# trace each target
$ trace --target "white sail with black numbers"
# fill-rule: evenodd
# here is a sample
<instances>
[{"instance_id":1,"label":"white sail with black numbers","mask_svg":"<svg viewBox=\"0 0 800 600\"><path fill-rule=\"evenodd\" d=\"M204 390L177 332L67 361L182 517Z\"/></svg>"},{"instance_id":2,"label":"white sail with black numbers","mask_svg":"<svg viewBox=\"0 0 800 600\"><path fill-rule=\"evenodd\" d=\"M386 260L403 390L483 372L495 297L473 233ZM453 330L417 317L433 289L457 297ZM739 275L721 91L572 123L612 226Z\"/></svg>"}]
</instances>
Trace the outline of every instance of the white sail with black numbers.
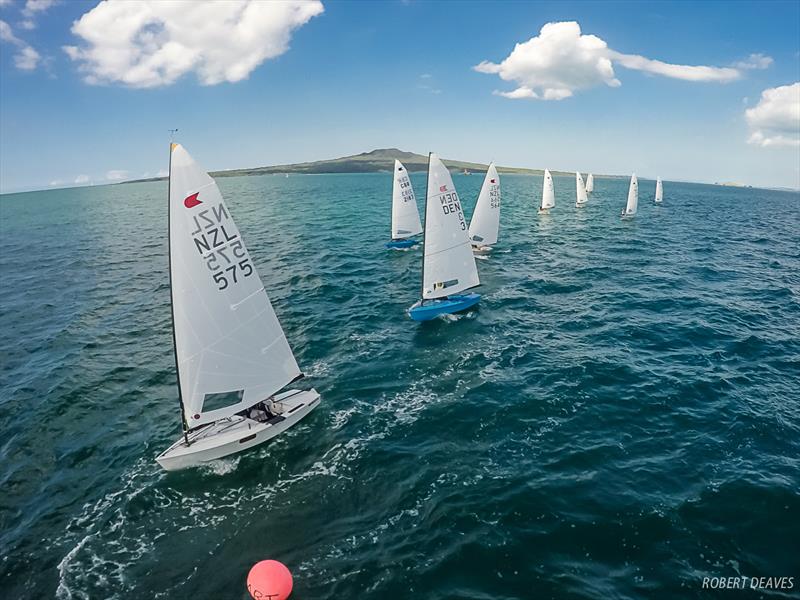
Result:
<instances>
[{"instance_id":1,"label":"white sail with black numbers","mask_svg":"<svg viewBox=\"0 0 800 600\"><path fill-rule=\"evenodd\" d=\"M587 192L580 172L576 172L576 205L580 206L584 204L588 201Z\"/></svg>"},{"instance_id":2,"label":"white sail with black numbers","mask_svg":"<svg viewBox=\"0 0 800 600\"><path fill-rule=\"evenodd\" d=\"M426 203L425 235L422 298L427 299L441 298L480 285L462 206L448 170L435 153L431 153L429 160L428 179Z\"/></svg>"},{"instance_id":3,"label":"white sail with black numbers","mask_svg":"<svg viewBox=\"0 0 800 600\"><path fill-rule=\"evenodd\" d=\"M495 165L491 162L486 173L469 227L469 237L474 245L490 246L496 243L498 239L499 227L500 199L500 186L498 174Z\"/></svg>"},{"instance_id":4,"label":"white sail with black numbers","mask_svg":"<svg viewBox=\"0 0 800 600\"><path fill-rule=\"evenodd\" d=\"M548 169L545 169L544 174L543 185L542 200L540 208L543 210L552 208L555 206L554 191L554 187L552 177Z\"/></svg>"},{"instance_id":5,"label":"white sail with black numbers","mask_svg":"<svg viewBox=\"0 0 800 600\"><path fill-rule=\"evenodd\" d=\"M171 149L169 210L171 227L169 231L171 286L179 385L187 426L192 428L227 417L269 397L300 375L298 366L247 249L214 180L198 166L181 145L173 144Z\"/></svg>"},{"instance_id":6,"label":"white sail with black numbers","mask_svg":"<svg viewBox=\"0 0 800 600\"><path fill-rule=\"evenodd\" d=\"M636 174L632 175L630 182L628 197L626 207L622 214L626 215L632 215L636 214L638 206L638 180Z\"/></svg>"},{"instance_id":7,"label":"white sail with black numbers","mask_svg":"<svg viewBox=\"0 0 800 600\"><path fill-rule=\"evenodd\" d=\"M392 239L403 239L422 233L422 227L414 193L408 172L399 160L395 160L394 167L392 210Z\"/></svg>"}]
</instances>

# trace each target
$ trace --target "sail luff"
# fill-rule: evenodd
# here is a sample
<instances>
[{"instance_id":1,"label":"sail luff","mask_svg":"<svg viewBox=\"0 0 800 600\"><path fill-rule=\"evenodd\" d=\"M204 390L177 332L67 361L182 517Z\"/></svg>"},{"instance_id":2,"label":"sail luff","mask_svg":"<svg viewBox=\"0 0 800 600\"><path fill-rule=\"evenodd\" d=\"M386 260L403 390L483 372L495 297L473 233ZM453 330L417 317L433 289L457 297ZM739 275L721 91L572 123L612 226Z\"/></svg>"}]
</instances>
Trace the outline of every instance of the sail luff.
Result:
<instances>
[{"instance_id":1,"label":"sail luff","mask_svg":"<svg viewBox=\"0 0 800 600\"><path fill-rule=\"evenodd\" d=\"M494 163L490 163L479 194L469 227L469 237L474 245L491 246L497 242L499 229L500 194L499 178Z\"/></svg>"},{"instance_id":2,"label":"sail luff","mask_svg":"<svg viewBox=\"0 0 800 600\"><path fill-rule=\"evenodd\" d=\"M213 179L200 169L184 149L178 144L173 146L170 180L170 258L171 264L173 321L178 372L185 422L190 429L230 416L272 395L300 375L300 370L239 231Z\"/></svg>"},{"instance_id":3,"label":"sail luff","mask_svg":"<svg viewBox=\"0 0 800 600\"><path fill-rule=\"evenodd\" d=\"M399 160L395 160L394 167L392 203L392 239L398 240L407 238L423 232L412 184L406 169Z\"/></svg>"},{"instance_id":4,"label":"sail luff","mask_svg":"<svg viewBox=\"0 0 800 600\"><path fill-rule=\"evenodd\" d=\"M423 280L422 299L442 298L479 285L479 280L461 203L452 181L450 173L435 153L431 153L429 160L428 180L426 192L425 236L423 266Z\"/></svg>"},{"instance_id":5,"label":"sail luff","mask_svg":"<svg viewBox=\"0 0 800 600\"><path fill-rule=\"evenodd\" d=\"M543 182L542 201L539 209L547 209L555 207L554 194L554 187L552 177L548 169L545 169L544 173Z\"/></svg>"},{"instance_id":6,"label":"sail luff","mask_svg":"<svg viewBox=\"0 0 800 600\"><path fill-rule=\"evenodd\" d=\"M623 214L628 215L632 215L637 212L638 204L638 180L635 174L633 174L630 181L627 203Z\"/></svg>"},{"instance_id":7,"label":"sail luff","mask_svg":"<svg viewBox=\"0 0 800 600\"><path fill-rule=\"evenodd\" d=\"M576 204L581 205L586 203L588 199L586 190L584 186L583 180L580 172L576 172Z\"/></svg>"}]
</instances>

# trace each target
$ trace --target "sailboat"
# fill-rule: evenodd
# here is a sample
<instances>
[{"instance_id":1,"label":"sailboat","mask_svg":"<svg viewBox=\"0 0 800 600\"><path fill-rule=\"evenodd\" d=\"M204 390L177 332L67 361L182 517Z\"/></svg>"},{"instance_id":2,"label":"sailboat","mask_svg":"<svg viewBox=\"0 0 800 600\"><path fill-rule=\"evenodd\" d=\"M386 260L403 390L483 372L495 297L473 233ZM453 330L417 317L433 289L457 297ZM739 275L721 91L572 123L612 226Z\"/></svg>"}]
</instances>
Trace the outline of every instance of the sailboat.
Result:
<instances>
[{"instance_id":1,"label":"sailboat","mask_svg":"<svg viewBox=\"0 0 800 600\"><path fill-rule=\"evenodd\" d=\"M500 199L500 186L499 177L493 161L489 166L479 194L475 209L469 227L469 238L471 242L473 252L480 254L489 252L498 239L499 227Z\"/></svg>"},{"instance_id":2,"label":"sailboat","mask_svg":"<svg viewBox=\"0 0 800 600\"><path fill-rule=\"evenodd\" d=\"M662 181L660 177L658 177L656 183L656 188L654 202L657 203L661 203L663 199L663 188Z\"/></svg>"},{"instance_id":3,"label":"sailboat","mask_svg":"<svg viewBox=\"0 0 800 600\"><path fill-rule=\"evenodd\" d=\"M392 200L392 240L386 243L386 248L399 249L411 248L420 242L409 238L422 233L422 228L416 202L415 196L408 172L399 160L395 160L394 167L393 193Z\"/></svg>"},{"instance_id":4,"label":"sailboat","mask_svg":"<svg viewBox=\"0 0 800 600\"><path fill-rule=\"evenodd\" d=\"M430 153L429 158L425 211L424 248L421 299L408 309L409 316L416 321L427 321L440 315L460 312L468 309L479 302L481 296L477 293L459 294L480 284L474 257L471 251L466 222L459 198L448 170L435 153Z\"/></svg>"},{"instance_id":5,"label":"sailboat","mask_svg":"<svg viewBox=\"0 0 800 600\"><path fill-rule=\"evenodd\" d=\"M622 212L623 217L636 215L638 205L638 180L635 174L633 174L630 181L627 203L625 208Z\"/></svg>"},{"instance_id":6,"label":"sailboat","mask_svg":"<svg viewBox=\"0 0 800 600\"><path fill-rule=\"evenodd\" d=\"M183 436L156 458L157 462L166 470L182 469L227 456L260 444L278 435L302 419L320 403L320 396L314 389L280 391L303 376L238 229L214 180L198 166L181 144L171 144L168 197L169 257L173 335Z\"/></svg>"},{"instance_id":7,"label":"sailboat","mask_svg":"<svg viewBox=\"0 0 800 600\"><path fill-rule=\"evenodd\" d=\"M587 203L588 199L587 192L580 172L576 172L576 207L583 207Z\"/></svg>"},{"instance_id":8,"label":"sailboat","mask_svg":"<svg viewBox=\"0 0 800 600\"><path fill-rule=\"evenodd\" d=\"M549 210L555 206L554 193L554 189L552 177L548 169L545 169L544 173L542 199L541 204L538 210L538 214L549 214Z\"/></svg>"},{"instance_id":9,"label":"sailboat","mask_svg":"<svg viewBox=\"0 0 800 600\"><path fill-rule=\"evenodd\" d=\"M589 173L587 177L585 189L587 193L592 193L594 185L593 174Z\"/></svg>"}]
</instances>

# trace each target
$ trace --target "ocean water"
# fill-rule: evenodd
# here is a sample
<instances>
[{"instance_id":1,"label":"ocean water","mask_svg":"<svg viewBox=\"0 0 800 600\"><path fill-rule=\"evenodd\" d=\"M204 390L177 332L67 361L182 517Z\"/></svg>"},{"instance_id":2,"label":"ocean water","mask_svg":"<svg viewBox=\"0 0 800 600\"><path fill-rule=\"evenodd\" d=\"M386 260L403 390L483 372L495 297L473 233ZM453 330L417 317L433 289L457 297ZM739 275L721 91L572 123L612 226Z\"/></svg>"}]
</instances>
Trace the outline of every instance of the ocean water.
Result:
<instances>
[{"instance_id":1,"label":"ocean water","mask_svg":"<svg viewBox=\"0 0 800 600\"><path fill-rule=\"evenodd\" d=\"M765 597L795 597L800 585L800 197L795 193L665 182L663 206L652 204L654 181L640 180L640 214L621 221L628 181L599 178L587 208L574 208L574 178L555 178L557 207L549 217L535 215L541 177L502 176L501 240L490 258L478 261L483 298L476 312L419 325L404 314L419 295L420 251L387 252L391 181L387 174L232 178L219 181L307 378L322 394L322 404L303 422L267 446L196 470L166 474L153 459L180 434L172 350L166 248L166 183L148 183L19 194L0 197L0 595L4 598L113 599L143 598L246 599L245 577L251 564L266 557L284 561L295 575L295 599L705 598L704 576L794 577L794 591L760 593ZM469 214L483 177L457 175L454 180ZM419 194L425 175L412 175Z\"/></svg>"}]
</instances>

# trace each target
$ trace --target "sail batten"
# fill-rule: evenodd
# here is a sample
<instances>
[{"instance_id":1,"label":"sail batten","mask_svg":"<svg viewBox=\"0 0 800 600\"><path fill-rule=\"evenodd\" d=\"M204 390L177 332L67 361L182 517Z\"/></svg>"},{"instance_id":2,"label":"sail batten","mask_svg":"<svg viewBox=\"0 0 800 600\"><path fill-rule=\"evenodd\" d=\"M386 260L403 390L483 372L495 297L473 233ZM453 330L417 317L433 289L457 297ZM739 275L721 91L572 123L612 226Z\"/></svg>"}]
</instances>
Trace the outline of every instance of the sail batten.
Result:
<instances>
[{"instance_id":1,"label":"sail batten","mask_svg":"<svg viewBox=\"0 0 800 600\"><path fill-rule=\"evenodd\" d=\"M423 299L441 298L479 285L479 280L462 207L450 174L437 155L432 153L429 160L428 183L426 193L426 203L425 234L422 295Z\"/></svg>"},{"instance_id":2,"label":"sail batten","mask_svg":"<svg viewBox=\"0 0 800 600\"><path fill-rule=\"evenodd\" d=\"M422 233L422 227L413 189L408 172L399 160L395 160L394 169L392 204L392 240L404 239Z\"/></svg>"},{"instance_id":3,"label":"sail batten","mask_svg":"<svg viewBox=\"0 0 800 600\"><path fill-rule=\"evenodd\" d=\"M499 233L500 189L499 177L495 166L492 162L488 169L481 188L469 228L469 237L474 244L478 243L482 246L491 246L497 242Z\"/></svg>"},{"instance_id":4,"label":"sail batten","mask_svg":"<svg viewBox=\"0 0 800 600\"><path fill-rule=\"evenodd\" d=\"M272 395L288 384L301 373L242 237L216 184L179 144L174 144L171 151L170 180L170 248L172 299L176 354L185 421L190 429L233 415ZM238 401L218 408L204 406L208 398L220 394L238 396Z\"/></svg>"}]
</instances>

